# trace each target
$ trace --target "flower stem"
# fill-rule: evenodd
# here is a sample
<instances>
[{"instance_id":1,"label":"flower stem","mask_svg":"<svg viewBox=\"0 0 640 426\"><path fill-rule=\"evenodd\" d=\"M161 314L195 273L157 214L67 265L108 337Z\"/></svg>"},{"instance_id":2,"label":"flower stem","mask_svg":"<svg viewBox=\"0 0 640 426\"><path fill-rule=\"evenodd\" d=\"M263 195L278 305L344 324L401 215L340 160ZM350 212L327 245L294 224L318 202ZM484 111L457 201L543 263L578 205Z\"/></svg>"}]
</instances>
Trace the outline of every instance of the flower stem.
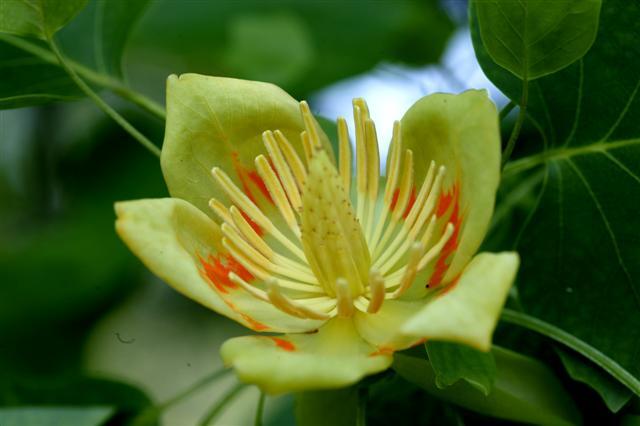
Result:
<instances>
[{"instance_id":1,"label":"flower stem","mask_svg":"<svg viewBox=\"0 0 640 426\"><path fill-rule=\"evenodd\" d=\"M366 426L366 405L368 397L368 392L367 388L362 388L358 390L358 396L356 418L356 426Z\"/></svg>"},{"instance_id":2,"label":"flower stem","mask_svg":"<svg viewBox=\"0 0 640 426\"><path fill-rule=\"evenodd\" d=\"M512 153L517 139L519 135L526 116L526 111L528 100L528 80L526 74L523 79L522 94L521 100L519 106L519 112L513 129L502 155L502 167L504 168Z\"/></svg>"},{"instance_id":3,"label":"flower stem","mask_svg":"<svg viewBox=\"0 0 640 426\"><path fill-rule=\"evenodd\" d=\"M553 325L539 319L520 312L509 309L503 309L501 320L507 323L520 326L536 332L564 345L572 349L581 354L606 371L640 397L640 381L632 375L623 367L603 353L589 344Z\"/></svg>"},{"instance_id":4,"label":"flower stem","mask_svg":"<svg viewBox=\"0 0 640 426\"><path fill-rule=\"evenodd\" d=\"M221 400L214 405L211 409L198 424L200 426L206 426L210 424L223 410L232 399L242 390L247 386L243 383L237 383Z\"/></svg>"},{"instance_id":5,"label":"flower stem","mask_svg":"<svg viewBox=\"0 0 640 426\"><path fill-rule=\"evenodd\" d=\"M152 153L159 158L160 156L160 149L156 146L147 138L116 111L110 106L82 80L75 71L69 66L52 36L49 36L47 40L52 51L57 58L61 66L81 90L96 103L98 107L102 110L122 127L126 131Z\"/></svg>"},{"instance_id":6,"label":"flower stem","mask_svg":"<svg viewBox=\"0 0 640 426\"><path fill-rule=\"evenodd\" d=\"M120 81L109 76L95 71L68 58L64 62L80 76L92 83L110 90L117 94L121 97L135 104L160 119L164 121L166 116L165 112L163 107L157 103L141 94L132 90L120 82ZM39 58L48 63L55 65L60 65L55 55L51 52L27 40L7 34L0 34L0 40L31 54Z\"/></svg>"},{"instance_id":7,"label":"flower stem","mask_svg":"<svg viewBox=\"0 0 640 426\"><path fill-rule=\"evenodd\" d=\"M501 121L515 108L516 104L514 101L510 101L507 105L500 110L499 116L499 120Z\"/></svg>"},{"instance_id":8,"label":"flower stem","mask_svg":"<svg viewBox=\"0 0 640 426\"><path fill-rule=\"evenodd\" d=\"M259 397L254 424L254 426L262 426L262 421L264 406L265 400L265 396L266 396L264 392L261 392Z\"/></svg>"}]
</instances>

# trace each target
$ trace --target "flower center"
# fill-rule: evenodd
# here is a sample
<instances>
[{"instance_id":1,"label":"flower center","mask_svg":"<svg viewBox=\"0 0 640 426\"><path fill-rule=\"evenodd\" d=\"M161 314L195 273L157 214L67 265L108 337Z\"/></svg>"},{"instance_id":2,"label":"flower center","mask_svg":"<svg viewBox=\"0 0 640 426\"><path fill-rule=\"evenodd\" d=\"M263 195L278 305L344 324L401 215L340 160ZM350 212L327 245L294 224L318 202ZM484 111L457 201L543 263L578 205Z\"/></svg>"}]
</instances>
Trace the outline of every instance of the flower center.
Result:
<instances>
[{"instance_id":1,"label":"flower center","mask_svg":"<svg viewBox=\"0 0 640 426\"><path fill-rule=\"evenodd\" d=\"M338 119L339 159L336 167L320 137L317 125L305 101L300 104L306 130L301 134L305 163L297 154L291 143L280 131L262 133L268 156L260 155L255 160L256 169L270 201L279 212L278 217L265 214L251 195L242 190L220 169L214 168L211 173L232 202L230 208L214 198L209 204L222 221L223 243L232 258L246 269L247 275L229 271L227 278L253 296L297 317L325 320L337 315L348 317L359 311L376 313L386 300L400 297L413 288L419 274L433 269L437 258L436 270L455 249L454 226L441 211L443 198L449 200L441 191L445 168L433 162L419 187L415 182L412 150L403 150L399 122L395 122L385 181L379 177L380 163L376 130L364 101L357 98L354 102L355 140L355 178L351 172L351 148L346 122L343 118Z\"/></svg>"}]
</instances>

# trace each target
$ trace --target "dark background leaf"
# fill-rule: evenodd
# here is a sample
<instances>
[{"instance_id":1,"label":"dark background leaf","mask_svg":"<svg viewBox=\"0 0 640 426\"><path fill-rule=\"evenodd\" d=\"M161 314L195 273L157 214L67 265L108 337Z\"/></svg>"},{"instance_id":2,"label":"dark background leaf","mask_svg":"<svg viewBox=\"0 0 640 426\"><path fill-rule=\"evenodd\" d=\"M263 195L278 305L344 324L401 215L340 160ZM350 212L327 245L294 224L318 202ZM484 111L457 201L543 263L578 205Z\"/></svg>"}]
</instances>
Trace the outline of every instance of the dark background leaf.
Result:
<instances>
[{"instance_id":1,"label":"dark background leaf","mask_svg":"<svg viewBox=\"0 0 640 426\"><path fill-rule=\"evenodd\" d=\"M640 71L640 38L634 23L640 11L640 4L633 2L604 1L599 32L593 47L580 61L560 72L531 82L528 114L543 130L542 142L520 147L520 155L535 154L506 166L504 176L509 178L523 171L542 169L545 175L535 205L522 225L520 234L514 233L509 244L523 254L518 284L520 300L526 311L560 327L600 350L636 377L640 377L640 219L637 213L640 196L640 129L636 123L640 112ZM488 76L512 99L519 99L520 81L491 61L482 46L475 27L474 44L478 58Z\"/></svg>"},{"instance_id":2,"label":"dark background leaf","mask_svg":"<svg viewBox=\"0 0 640 426\"><path fill-rule=\"evenodd\" d=\"M570 376L575 380L582 382L590 386L597 391L612 412L618 412L631 398L633 394L630 390L618 382L610 375L583 357L568 350L558 348L556 350L562 362Z\"/></svg>"},{"instance_id":3,"label":"dark background leaf","mask_svg":"<svg viewBox=\"0 0 640 426\"><path fill-rule=\"evenodd\" d=\"M426 344L426 348L431 365L436 375L436 385L441 388L444 388L452 385L460 380L464 380L481 391L486 395L490 393L495 380L496 370L495 360L491 352L484 353L470 347L454 343L433 341Z\"/></svg>"}]
</instances>

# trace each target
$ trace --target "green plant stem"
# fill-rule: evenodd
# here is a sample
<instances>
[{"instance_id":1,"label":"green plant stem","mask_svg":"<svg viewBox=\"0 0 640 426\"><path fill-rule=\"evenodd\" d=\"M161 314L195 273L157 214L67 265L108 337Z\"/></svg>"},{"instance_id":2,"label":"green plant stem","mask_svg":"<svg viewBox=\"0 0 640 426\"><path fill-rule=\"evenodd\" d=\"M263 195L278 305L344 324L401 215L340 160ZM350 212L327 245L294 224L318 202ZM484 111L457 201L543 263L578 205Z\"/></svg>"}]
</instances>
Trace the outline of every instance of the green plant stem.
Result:
<instances>
[{"instance_id":1,"label":"green plant stem","mask_svg":"<svg viewBox=\"0 0 640 426\"><path fill-rule=\"evenodd\" d=\"M504 309L501 316L502 321L529 329L554 340L574 350L587 358L606 371L640 397L640 381L632 375L625 369L616 362L595 348L585 342L553 325L536 318L520 312L509 309Z\"/></svg>"},{"instance_id":2,"label":"green plant stem","mask_svg":"<svg viewBox=\"0 0 640 426\"><path fill-rule=\"evenodd\" d=\"M528 100L528 80L525 74L523 81L522 95L519 107L519 112L511 134L502 155L502 167L504 168L512 153L517 139L519 135L526 116L526 111Z\"/></svg>"},{"instance_id":3,"label":"green plant stem","mask_svg":"<svg viewBox=\"0 0 640 426\"><path fill-rule=\"evenodd\" d=\"M231 371L225 368L221 368L199 380L188 388L176 395L170 399L158 405L156 408L160 410L164 410L173 405L181 401L188 396L220 378Z\"/></svg>"},{"instance_id":4,"label":"green plant stem","mask_svg":"<svg viewBox=\"0 0 640 426\"><path fill-rule=\"evenodd\" d=\"M514 101L510 101L506 106L502 108L499 114L499 120L501 121L515 108L516 104Z\"/></svg>"},{"instance_id":5,"label":"green plant stem","mask_svg":"<svg viewBox=\"0 0 640 426\"><path fill-rule=\"evenodd\" d=\"M155 145L116 111L110 106L84 82L72 68L67 64L65 59L59 49L53 37L49 37L47 41L52 51L57 58L62 67L81 90L96 103L98 107L102 110L122 127L126 131L153 154L160 158L160 149Z\"/></svg>"},{"instance_id":6,"label":"green plant stem","mask_svg":"<svg viewBox=\"0 0 640 426\"><path fill-rule=\"evenodd\" d=\"M255 417L254 426L262 426L262 422L263 414L265 399L266 396L264 392L261 391L259 398Z\"/></svg>"},{"instance_id":7,"label":"green plant stem","mask_svg":"<svg viewBox=\"0 0 640 426\"><path fill-rule=\"evenodd\" d=\"M199 380L188 388L162 403L149 407L144 410L133 419L130 426L141 426L154 423L161 415L167 409L183 400L187 397L220 378L230 371L229 369L222 368Z\"/></svg>"},{"instance_id":8,"label":"green plant stem","mask_svg":"<svg viewBox=\"0 0 640 426\"><path fill-rule=\"evenodd\" d=\"M368 392L367 388L362 388L358 390L358 396L356 418L356 426L366 426L366 405L368 397Z\"/></svg>"},{"instance_id":9,"label":"green plant stem","mask_svg":"<svg viewBox=\"0 0 640 426\"><path fill-rule=\"evenodd\" d=\"M223 410L229 402L233 400L238 393L246 387L246 384L242 383L237 383L221 400L214 405L198 424L200 426L208 426Z\"/></svg>"},{"instance_id":10,"label":"green plant stem","mask_svg":"<svg viewBox=\"0 0 640 426\"><path fill-rule=\"evenodd\" d=\"M120 82L120 81L109 76L95 71L67 58L65 61L68 67L72 69L80 76L93 84L106 88L150 113L156 117L164 121L166 117L165 111L163 107L157 103L141 94L132 90ZM60 65L60 64L55 54L25 39L7 34L0 34L0 40L6 42L39 58L48 63L55 65Z\"/></svg>"}]
</instances>

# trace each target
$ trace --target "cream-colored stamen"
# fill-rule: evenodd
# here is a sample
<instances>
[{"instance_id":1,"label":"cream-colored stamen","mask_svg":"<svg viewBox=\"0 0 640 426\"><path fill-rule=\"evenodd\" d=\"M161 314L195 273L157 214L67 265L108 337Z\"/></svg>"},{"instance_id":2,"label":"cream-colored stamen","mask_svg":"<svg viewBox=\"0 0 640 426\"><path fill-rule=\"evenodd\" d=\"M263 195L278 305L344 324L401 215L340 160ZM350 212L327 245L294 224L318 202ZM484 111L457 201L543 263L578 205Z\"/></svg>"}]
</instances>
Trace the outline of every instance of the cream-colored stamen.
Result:
<instances>
[{"instance_id":1,"label":"cream-colored stamen","mask_svg":"<svg viewBox=\"0 0 640 426\"><path fill-rule=\"evenodd\" d=\"M293 175L277 142L273 133L269 131L263 133L263 140L266 148L272 161L279 178L286 193L288 199L295 212L298 212L301 207L301 201L300 192L297 186Z\"/></svg>"},{"instance_id":2,"label":"cream-colored stamen","mask_svg":"<svg viewBox=\"0 0 640 426\"><path fill-rule=\"evenodd\" d=\"M409 289L413 283L419 268L420 259L424 251L424 245L420 243L413 243L411 247L408 261L398 288L395 292L391 293L390 298L394 299L399 297Z\"/></svg>"},{"instance_id":3,"label":"cream-colored stamen","mask_svg":"<svg viewBox=\"0 0 640 426\"><path fill-rule=\"evenodd\" d=\"M302 161L289 141L281 131L277 130L273 132L277 141L295 178L299 190L302 191L306 180L306 170Z\"/></svg>"},{"instance_id":4,"label":"cream-colored stamen","mask_svg":"<svg viewBox=\"0 0 640 426\"><path fill-rule=\"evenodd\" d=\"M346 121L344 117L339 117L337 121L338 136L339 142L339 169L343 184L343 188L347 194L350 194L351 172L351 145L350 145L348 129Z\"/></svg>"},{"instance_id":5,"label":"cream-colored stamen","mask_svg":"<svg viewBox=\"0 0 640 426\"><path fill-rule=\"evenodd\" d=\"M304 305L287 297L280 288L279 281L273 278L267 280L267 295L272 304L281 310L292 315L302 318L305 318L321 320L325 320L331 318L328 314Z\"/></svg>"},{"instance_id":6,"label":"cream-colored stamen","mask_svg":"<svg viewBox=\"0 0 640 426\"><path fill-rule=\"evenodd\" d=\"M353 298L349 284L346 280L342 278L338 278L335 285L336 289L337 307L338 311L338 315L342 317L350 317L354 314L354 309Z\"/></svg>"},{"instance_id":7,"label":"cream-colored stamen","mask_svg":"<svg viewBox=\"0 0 640 426\"><path fill-rule=\"evenodd\" d=\"M381 308L385 298L386 289L384 283L384 279L382 275L376 270L370 271L369 279L370 299L367 308L367 313L376 313Z\"/></svg>"}]
</instances>

